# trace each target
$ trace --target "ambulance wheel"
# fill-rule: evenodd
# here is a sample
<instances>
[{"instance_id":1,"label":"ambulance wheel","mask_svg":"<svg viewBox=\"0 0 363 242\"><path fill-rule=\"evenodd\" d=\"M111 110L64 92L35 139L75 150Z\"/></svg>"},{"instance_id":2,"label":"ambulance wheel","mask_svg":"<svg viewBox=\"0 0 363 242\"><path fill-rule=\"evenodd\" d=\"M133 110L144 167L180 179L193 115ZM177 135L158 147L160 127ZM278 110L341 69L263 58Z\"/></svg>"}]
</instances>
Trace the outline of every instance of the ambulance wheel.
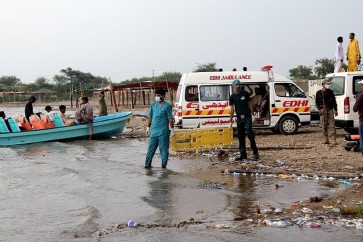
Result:
<instances>
[{"instance_id":1,"label":"ambulance wheel","mask_svg":"<svg viewBox=\"0 0 363 242\"><path fill-rule=\"evenodd\" d=\"M358 145L354 147L353 150L355 152L359 152L360 151L360 147Z\"/></svg>"},{"instance_id":2,"label":"ambulance wheel","mask_svg":"<svg viewBox=\"0 0 363 242\"><path fill-rule=\"evenodd\" d=\"M279 129L282 134L286 135L295 134L298 130L298 122L296 118L291 116L284 116L279 122Z\"/></svg>"},{"instance_id":3,"label":"ambulance wheel","mask_svg":"<svg viewBox=\"0 0 363 242\"><path fill-rule=\"evenodd\" d=\"M271 131L275 134L279 134L280 132L279 127L277 126L273 128L271 128Z\"/></svg>"},{"instance_id":4,"label":"ambulance wheel","mask_svg":"<svg viewBox=\"0 0 363 242\"><path fill-rule=\"evenodd\" d=\"M345 146L344 149L347 151L349 151L353 148L349 146Z\"/></svg>"}]
</instances>

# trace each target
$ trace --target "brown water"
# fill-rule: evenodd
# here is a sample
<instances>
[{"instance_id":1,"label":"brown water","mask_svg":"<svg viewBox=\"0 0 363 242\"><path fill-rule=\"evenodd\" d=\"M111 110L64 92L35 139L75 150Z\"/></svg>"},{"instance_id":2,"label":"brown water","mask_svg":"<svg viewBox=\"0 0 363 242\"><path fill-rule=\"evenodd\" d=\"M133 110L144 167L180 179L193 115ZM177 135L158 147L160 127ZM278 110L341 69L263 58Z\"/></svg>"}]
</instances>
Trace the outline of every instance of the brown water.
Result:
<instances>
[{"instance_id":1,"label":"brown water","mask_svg":"<svg viewBox=\"0 0 363 242\"><path fill-rule=\"evenodd\" d=\"M271 206L281 208L288 206L295 201L305 200L309 197L332 193L331 189L320 185L314 181L285 181L264 177L222 175L219 169L212 170L206 169L211 161L202 157L197 160L182 160L171 156L167 170L160 169L160 157L156 155L153 162L154 169L148 171L143 168L146 151L147 141L134 139L108 139L95 141L52 142L6 148L0 148L0 220L0 241L362 241L363 232L360 230L324 225L320 229L300 228L294 225L287 228L253 227L234 220L234 218L248 214L253 201L259 200L263 209ZM131 218L140 224L156 224L154 228L128 228L118 231L112 230L114 224L126 224ZM191 218L204 222L182 228L177 228L172 226ZM223 230L211 228L218 224L230 225L230 229ZM108 228L111 232L100 237L96 234ZM276 190L275 183L281 184L283 188ZM224 184L209 187L204 184Z\"/></svg>"}]
</instances>

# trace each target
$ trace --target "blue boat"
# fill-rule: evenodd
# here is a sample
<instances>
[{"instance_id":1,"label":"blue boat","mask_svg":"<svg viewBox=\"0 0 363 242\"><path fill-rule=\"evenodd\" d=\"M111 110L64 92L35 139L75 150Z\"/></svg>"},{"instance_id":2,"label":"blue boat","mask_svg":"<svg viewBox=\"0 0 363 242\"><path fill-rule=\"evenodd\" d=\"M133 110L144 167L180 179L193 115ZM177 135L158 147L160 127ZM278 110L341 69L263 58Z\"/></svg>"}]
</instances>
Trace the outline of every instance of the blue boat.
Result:
<instances>
[{"instance_id":1,"label":"blue boat","mask_svg":"<svg viewBox=\"0 0 363 242\"><path fill-rule=\"evenodd\" d=\"M8 120L9 125L12 132L9 132L9 129L2 118L0 118L0 147L4 146L8 146L26 144L50 141L58 141L67 140L84 139L89 138L89 129L87 124L80 124L72 126L64 126L58 115L55 115L55 128L46 129L29 131L21 131L14 121L10 117ZM95 118L93 125L94 132L93 137L94 139L111 137L121 133L123 130L127 122L132 117L132 112L120 112L122 113L111 114L104 116Z\"/></svg>"}]
</instances>

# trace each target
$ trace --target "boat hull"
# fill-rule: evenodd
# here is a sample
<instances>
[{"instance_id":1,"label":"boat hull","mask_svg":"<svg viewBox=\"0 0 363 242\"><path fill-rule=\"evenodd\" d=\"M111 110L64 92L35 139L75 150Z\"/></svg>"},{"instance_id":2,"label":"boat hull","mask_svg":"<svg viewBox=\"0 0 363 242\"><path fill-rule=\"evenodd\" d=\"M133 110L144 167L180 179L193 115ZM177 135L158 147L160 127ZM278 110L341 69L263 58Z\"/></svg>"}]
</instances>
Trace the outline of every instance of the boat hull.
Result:
<instances>
[{"instance_id":1,"label":"boat hull","mask_svg":"<svg viewBox=\"0 0 363 242\"><path fill-rule=\"evenodd\" d=\"M89 138L89 129L87 124L82 124L80 125L70 126L66 126L40 130L26 131L11 133L4 133L0 134L0 146L8 146L44 142L50 141L73 140ZM93 138L95 139L100 138L104 138L114 136L122 132L128 120L131 118L132 114L131 112L121 112L123 113L111 114L103 117L97 118L93 124L94 133Z\"/></svg>"}]
</instances>

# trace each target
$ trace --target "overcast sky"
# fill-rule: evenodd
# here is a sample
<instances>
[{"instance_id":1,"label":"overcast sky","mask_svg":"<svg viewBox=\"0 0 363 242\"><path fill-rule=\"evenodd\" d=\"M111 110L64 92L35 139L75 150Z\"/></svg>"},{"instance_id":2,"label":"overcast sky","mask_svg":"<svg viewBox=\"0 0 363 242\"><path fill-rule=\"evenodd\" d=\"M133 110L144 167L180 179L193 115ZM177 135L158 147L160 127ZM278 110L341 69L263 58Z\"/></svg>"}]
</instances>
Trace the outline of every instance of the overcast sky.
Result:
<instances>
[{"instance_id":1,"label":"overcast sky","mask_svg":"<svg viewBox=\"0 0 363 242\"><path fill-rule=\"evenodd\" d=\"M15 75L25 83L33 82L38 76L50 79L62 69L69 67L78 70L109 78L116 83L135 77L152 76L154 70L155 76L171 71L190 72L200 63L216 62L218 67L228 70L245 66L250 70L259 70L262 65L274 65L274 72L288 76L288 70L299 65L313 66L317 58L333 58L338 35L344 37L344 53L347 46L349 32L355 32L363 50L363 0L340 1L336 0L306 0L302 1L284 0L101 0L0 0L0 76Z\"/></svg>"}]
</instances>

